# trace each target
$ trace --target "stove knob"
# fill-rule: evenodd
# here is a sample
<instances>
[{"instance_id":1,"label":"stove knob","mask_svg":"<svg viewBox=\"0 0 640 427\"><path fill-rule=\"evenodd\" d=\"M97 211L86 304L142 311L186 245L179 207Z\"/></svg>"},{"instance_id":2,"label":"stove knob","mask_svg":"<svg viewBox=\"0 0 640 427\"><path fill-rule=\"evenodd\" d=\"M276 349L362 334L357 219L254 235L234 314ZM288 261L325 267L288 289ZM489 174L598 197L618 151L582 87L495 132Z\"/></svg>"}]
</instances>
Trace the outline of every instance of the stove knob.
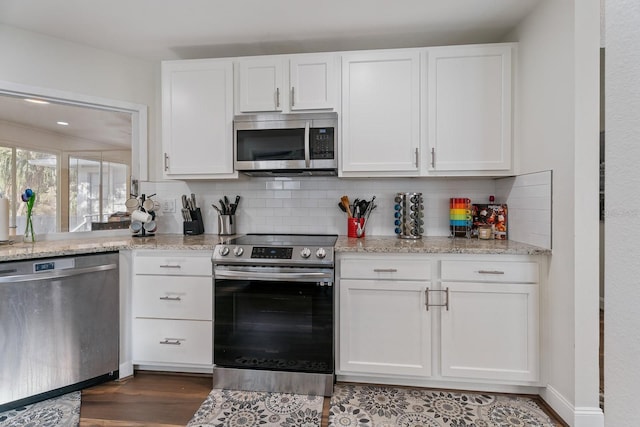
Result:
<instances>
[{"instance_id":1,"label":"stove knob","mask_svg":"<svg viewBox=\"0 0 640 427\"><path fill-rule=\"evenodd\" d=\"M237 257L241 256L243 254L244 250L242 247L236 246L233 250L234 255Z\"/></svg>"},{"instance_id":2,"label":"stove knob","mask_svg":"<svg viewBox=\"0 0 640 427\"><path fill-rule=\"evenodd\" d=\"M229 249L227 246L222 246L219 251L220 255L224 256L228 255L230 250Z\"/></svg>"},{"instance_id":3,"label":"stove knob","mask_svg":"<svg viewBox=\"0 0 640 427\"><path fill-rule=\"evenodd\" d=\"M318 248L316 252L316 257L321 259L325 258L326 254L326 252L324 248Z\"/></svg>"},{"instance_id":4,"label":"stove knob","mask_svg":"<svg viewBox=\"0 0 640 427\"><path fill-rule=\"evenodd\" d=\"M301 250L300 255L304 258L309 258L311 254L311 250L310 249L306 247Z\"/></svg>"}]
</instances>

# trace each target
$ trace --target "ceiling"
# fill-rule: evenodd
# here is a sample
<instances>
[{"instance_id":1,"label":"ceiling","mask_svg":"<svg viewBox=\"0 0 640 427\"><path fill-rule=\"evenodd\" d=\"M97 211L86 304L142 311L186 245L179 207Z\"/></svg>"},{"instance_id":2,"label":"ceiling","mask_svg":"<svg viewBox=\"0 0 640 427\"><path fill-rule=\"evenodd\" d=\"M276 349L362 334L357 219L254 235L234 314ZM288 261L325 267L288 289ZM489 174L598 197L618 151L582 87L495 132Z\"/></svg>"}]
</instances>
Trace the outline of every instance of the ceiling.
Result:
<instances>
[{"instance_id":1,"label":"ceiling","mask_svg":"<svg viewBox=\"0 0 640 427\"><path fill-rule=\"evenodd\" d=\"M0 23L146 60L178 59L284 53L404 47L487 42L498 41L527 15L540 0L315 0L120 0L98 1L74 0L0 0Z\"/></svg>"},{"instance_id":2,"label":"ceiling","mask_svg":"<svg viewBox=\"0 0 640 427\"><path fill-rule=\"evenodd\" d=\"M23 98L4 95L0 95L0 120L59 134L87 141L87 147L94 149L95 142L101 143L103 149L127 150L131 149L132 125L130 113L105 110L57 103L39 104L28 102ZM60 121L67 122L67 127L56 123Z\"/></svg>"},{"instance_id":3,"label":"ceiling","mask_svg":"<svg viewBox=\"0 0 640 427\"><path fill-rule=\"evenodd\" d=\"M0 23L25 30L149 61L291 53L427 46L501 41L536 5L540 0L318 0L122 0L97 1L76 0L0 0ZM86 110L79 117L80 110L74 107L50 105L36 110L22 101L0 96L0 118L82 138L99 139L106 143L115 143L131 126L115 127L116 123L123 124L124 116L97 110ZM55 123L64 116L71 125L63 128Z\"/></svg>"}]
</instances>

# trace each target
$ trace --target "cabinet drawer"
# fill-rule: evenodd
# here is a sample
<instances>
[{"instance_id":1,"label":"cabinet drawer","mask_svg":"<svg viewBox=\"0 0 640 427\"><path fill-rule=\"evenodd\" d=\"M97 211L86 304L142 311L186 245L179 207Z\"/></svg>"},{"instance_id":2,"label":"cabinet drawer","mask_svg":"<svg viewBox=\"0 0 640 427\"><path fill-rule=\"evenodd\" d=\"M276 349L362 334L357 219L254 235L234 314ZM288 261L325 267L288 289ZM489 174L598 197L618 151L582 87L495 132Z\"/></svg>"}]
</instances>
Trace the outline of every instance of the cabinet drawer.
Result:
<instances>
[{"instance_id":1,"label":"cabinet drawer","mask_svg":"<svg viewBox=\"0 0 640 427\"><path fill-rule=\"evenodd\" d=\"M183 277L161 276L135 276L133 290L133 317L146 317L175 319L212 320L212 279L208 277Z\"/></svg>"},{"instance_id":2,"label":"cabinet drawer","mask_svg":"<svg viewBox=\"0 0 640 427\"><path fill-rule=\"evenodd\" d=\"M407 280L431 280L431 266L429 260L421 259L403 259L393 258L389 259L377 258L371 258L369 259L346 259L341 261L340 274L340 278L361 279L384 279Z\"/></svg>"},{"instance_id":3,"label":"cabinet drawer","mask_svg":"<svg viewBox=\"0 0 640 427\"><path fill-rule=\"evenodd\" d=\"M158 256L136 256L134 263L134 274L141 274L164 275L189 275L212 276L212 272L211 253L204 256L197 256L186 254L179 254L175 255L167 254Z\"/></svg>"},{"instance_id":4,"label":"cabinet drawer","mask_svg":"<svg viewBox=\"0 0 640 427\"><path fill-rule=\"evenodd\" d=\"M156 319L133 319L133 359L136 364L170 363L183 364L200 364L208 365L212 364L212 322L206 321L172 320Z\"/></svg>"},{"instance_id":5,"label":"cabinet drawer","mask_svg":"<svg viewBox=\"0 0 640 427\"><path fill-rule=\"evenodd\" d=\"M539 265L535 262L527 262L481 261L442 261L441 268L441 273L442 281L470 281L493 282L538 283L539 273Z\"/></svg>"}]
</instances>

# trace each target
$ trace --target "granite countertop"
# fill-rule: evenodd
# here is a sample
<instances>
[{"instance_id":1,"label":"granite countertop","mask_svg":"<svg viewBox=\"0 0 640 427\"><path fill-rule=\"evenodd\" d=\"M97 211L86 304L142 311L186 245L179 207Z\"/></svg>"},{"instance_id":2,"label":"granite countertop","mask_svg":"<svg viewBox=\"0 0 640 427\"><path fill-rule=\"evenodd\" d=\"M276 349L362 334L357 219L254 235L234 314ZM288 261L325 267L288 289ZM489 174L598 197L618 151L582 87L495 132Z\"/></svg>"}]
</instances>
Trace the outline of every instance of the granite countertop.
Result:
<instances>
[{"instance_id":1,"label":"granite countertop","mask_svg":"<svg viewBox=\"0 0 640 427\"><path fill-rule=\"evenodd\" d=\"M128 235L116 236L87 237L59 240L38 241L32 244L19 242L9 245L0 245L0 262L4 261L23 260L50 257L95 253L116 251L130 249L194 250L212 250L220 242L228 238L215 235L206 234L194 236L185 236L181 234L162 234L150 237L132 237Z\"/></svg>"},{"instance_id":2,"label":"granite countertop","mask_svg":"<svg viewBox=\"0 0 640 427\"><path fill-rule=\"evenodd\" d=\"M519 242L507 240L480 240L476 238L469 239L465 238L454 238L435 236L424 237L415 240L401 239L395 236L367 236L363 238L351 238L344 236L340 236L337 241L335 247L336 252L345 253L349 252L366 253L430 253L453 254L493 254L516 255L551 255L551 250Z\"/></svg>"},{"instance_id":3,"label":"granite countertop","mask_svg":"<svg viewBox=\"0 0 640 427\"><path fill-rule=\"evenodd\" d=\"M151 237L132 237L128 235L85 237L70 239L38 241L34 244L17 242L12 245L0 245L0 262L93 253L107 252L131 249L192 250L213 250L214 246L233 237L206 234L195 236L185 236L181 234L161 234ZM486 240L440 237L425 237L415 240L400 239L395 236L369 236L362 238L350 238L340 235L335 246L335 251L339 253L420 253L479 254L538 255L551 255L551 250L513 241Z\"/></svg>"}]
</instances>

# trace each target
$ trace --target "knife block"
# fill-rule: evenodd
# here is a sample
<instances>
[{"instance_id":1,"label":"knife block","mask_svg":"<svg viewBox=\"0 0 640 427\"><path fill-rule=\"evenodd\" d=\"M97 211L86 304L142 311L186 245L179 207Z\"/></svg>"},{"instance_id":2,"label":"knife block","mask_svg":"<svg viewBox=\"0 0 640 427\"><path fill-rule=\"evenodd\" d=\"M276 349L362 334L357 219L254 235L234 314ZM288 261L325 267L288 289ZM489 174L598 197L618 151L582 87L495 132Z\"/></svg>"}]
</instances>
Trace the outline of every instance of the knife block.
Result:
<instances>
[{"instance_id":1,"label":"knife block","mask_svg":"<svg viewBox=\"0 0 640 427\"><path fill-rule=\"evenodd\" d=\"M199 207L194 210L190 210L190 214L193 221L183 221L183 235L199 235L204 233L204 226L201 211Z\"/></svg>"}]
</instances>

